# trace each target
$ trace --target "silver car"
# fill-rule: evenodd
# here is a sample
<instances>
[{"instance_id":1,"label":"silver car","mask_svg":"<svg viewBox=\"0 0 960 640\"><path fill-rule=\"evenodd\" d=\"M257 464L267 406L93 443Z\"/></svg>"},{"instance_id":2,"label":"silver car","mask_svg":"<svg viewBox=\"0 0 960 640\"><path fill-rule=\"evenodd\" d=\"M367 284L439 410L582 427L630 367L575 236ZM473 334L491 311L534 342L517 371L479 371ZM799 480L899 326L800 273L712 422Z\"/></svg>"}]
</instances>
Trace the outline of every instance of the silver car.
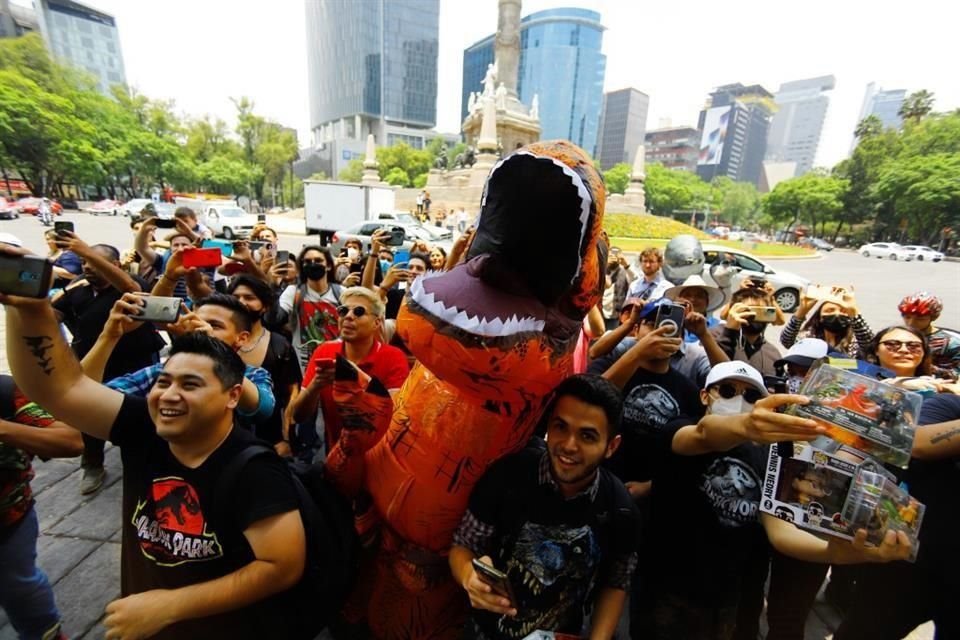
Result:
<instances>
[{"instance_id":1,"label":"silver car","mask_svg":"<svg viewBox=\"0 0 960 640\"><path fill-rule=\"evenodd\" d=\"M771 284L774 290L774 298L781 309L786 313L792 313L799 305L801 293L810 284L809 280L791 272L780 269L775 269L751 254L729 247L719 245L703 244L705 260L703 278L709 284L715 284L728 292L739 288L739 283L748 278L764 279Z\"/></svg>"},{"instance_id":2,"label":"silver car","mask_svg":"<svg viewBox=\"0 0 960 640\"><path fill-rule=\"evenodd\" d=\"M860 246L858 252L865 257L888 258L892 260L897 260L912 261L916 255L905 250L905 248L897 243L889 242L876 242Z\"/></svg>"},{"instance_id":3,"label":"silver car","mask_svg":"<svg viewBox=\"0 0 960 640\"><path fill-rule=\"evenodd\" d=\"M452 232L444 228L426 226L416 223L406 223L390 220L369 220L352 226L335 233L329 246L332 253L336 257L347 241L353 239L359 240L362 244L364 253L371 249L371 237L375 231L383 228L390 229L394 227L402 227L406 233L402 246L390 248L394 250L410 250L414 242L418 240L424 241L431 246L440 246L448 253L452 247L453 243Z\"/></svg>"},{"instance_id":4,"label":"silver car","mask_svg":"<svg viewBox=\"0 0 960 640\"><path fill-rule=\"evenodd\" d=\"M913 255L915 260L919 261L930 260L928 261L938 262L944 260L944 254L931 248L931 247L920 245L907 245L902 247L903 250Z\"/></svg>"}]
</instances>

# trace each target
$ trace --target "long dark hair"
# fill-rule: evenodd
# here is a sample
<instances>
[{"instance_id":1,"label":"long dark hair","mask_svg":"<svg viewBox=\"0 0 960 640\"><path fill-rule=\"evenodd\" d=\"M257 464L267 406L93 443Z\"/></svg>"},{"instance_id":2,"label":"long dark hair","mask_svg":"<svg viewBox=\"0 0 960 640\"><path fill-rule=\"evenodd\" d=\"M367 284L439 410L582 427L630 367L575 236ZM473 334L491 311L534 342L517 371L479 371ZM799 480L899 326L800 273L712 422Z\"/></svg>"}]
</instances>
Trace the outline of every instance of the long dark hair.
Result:
<instances>
[{"instance_id":1,"label":"long dark hair","mask_svg":"<svg viewBox=\"0 0 960 640\"><path fill-rule=\"evenodd\" d=\"M825 303L821 303L817 307L803 327L810 337L814 337L825 341L825 329L822 324L821 311ZM852 322L848 327L846 333L834 348L840 351L844 350L852 343L855 338Z\"/></svg>"},{"instance_id":2,"label":"long dark hair","mask_svg":"<svg viewBox=\"0 0 960 640\"><path fill-rule=\"evenodd\" d=\"M871 341L867 355L867 360L872 363L880 365L878 353L880 343L885 335L890 333L895 330L901 330L910 333L916 337L921 341L923 348L923 356L914 373L915 376L923 376L932 374L930 347L927 338L924 334L917 330L904 325L893 325L885 328L877 332Z\"/></svg>"},{"instance_id":3,"label":"long dark hair","mask_svg":"<svg viewBox=\"0 0 960 640\"><path fill-rule=\"evenodd\" d=\"M327 279L328 283L332 283L337 282L335 276L335 262L331 252L328 248L317 245L306 245L300 251L296 260L298 272L299 284L306 284L306 278L303 272L303 260L306 253L310 251L316 251L322 253L325 257L327 264Z\"/></svg>"}]
</instances>

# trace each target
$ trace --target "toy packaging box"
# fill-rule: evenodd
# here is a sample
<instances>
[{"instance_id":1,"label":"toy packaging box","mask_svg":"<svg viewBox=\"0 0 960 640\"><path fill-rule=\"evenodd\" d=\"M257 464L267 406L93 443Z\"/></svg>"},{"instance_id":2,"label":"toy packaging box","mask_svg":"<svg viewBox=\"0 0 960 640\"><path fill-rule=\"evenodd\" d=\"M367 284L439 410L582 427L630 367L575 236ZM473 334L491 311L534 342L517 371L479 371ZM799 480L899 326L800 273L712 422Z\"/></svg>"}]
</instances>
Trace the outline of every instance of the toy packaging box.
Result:
<instances>
[{"instance_id":1,"label":"toy packaging box","mask_svg":"<svg viewBox=\"0 0 960 640\"><path fill-rule=\"evenodd\" d=\"M849 523L852 531L864 528L867 532L867 541L873 544L880 544L888 530L903 531L911 541L912 545L911 561L915 560L918 549L918 534L926 507L910 495L883 473L861 467L855 475L843 509L843 519Z\"/></svg>"},{"instance_id":2,"label":"toy packaging box","mask_svg":"<svg viewBox=\"0 0 960 640\"><path fill-rule=\"evenodd\" d=\"M808 405L794 405L790 410L791 414L815 420L827 429L826 435L839 442L864 452L884 462L904 468L908 465L922 399L921 395L822 362L814 367L808 374L798 393L809 397L811 401Z\"/></svg>"},{"instance_id":3,"label":"toy packaging box","mask_svg":"<svg viewBox=\"0 0 960 640\"><path fill-rule=\"evenodd\" d=\"M916 539L922 519L924 506L898 487L893 476L878 463L856 450L843 446L831 454L801 443L794 443L792 458L778 455L777 447L770 448L760 506L760 510L815 533L852 540L857 529L867 529L867 541L875 545L880 543L890 528L904 531L912 541L914 558L918 547Z\"/></svg>"}]
</instances>

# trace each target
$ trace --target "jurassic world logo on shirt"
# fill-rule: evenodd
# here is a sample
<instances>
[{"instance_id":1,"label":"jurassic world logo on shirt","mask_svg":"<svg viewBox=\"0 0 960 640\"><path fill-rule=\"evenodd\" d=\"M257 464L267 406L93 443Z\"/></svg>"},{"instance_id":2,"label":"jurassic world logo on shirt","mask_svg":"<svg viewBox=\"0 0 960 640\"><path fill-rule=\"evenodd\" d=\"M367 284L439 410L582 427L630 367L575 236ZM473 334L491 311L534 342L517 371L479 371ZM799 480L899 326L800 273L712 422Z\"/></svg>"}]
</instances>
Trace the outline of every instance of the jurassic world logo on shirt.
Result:
<instances>
[{"instance_id":1,"label":"jurassic world logo on shirt","mask_svg":"<svg viewBox=\"0 0 960 640\"><path fill-rule=\"evenodd\" d=\"M138 502L131 521L143 554L160 566L176 566L184 563L210 560L222 557L223 551L215 533L207 531L207 523L195 490L188 482L176 477L154 479L149 497Z\"/></svg>"}]
</instances>

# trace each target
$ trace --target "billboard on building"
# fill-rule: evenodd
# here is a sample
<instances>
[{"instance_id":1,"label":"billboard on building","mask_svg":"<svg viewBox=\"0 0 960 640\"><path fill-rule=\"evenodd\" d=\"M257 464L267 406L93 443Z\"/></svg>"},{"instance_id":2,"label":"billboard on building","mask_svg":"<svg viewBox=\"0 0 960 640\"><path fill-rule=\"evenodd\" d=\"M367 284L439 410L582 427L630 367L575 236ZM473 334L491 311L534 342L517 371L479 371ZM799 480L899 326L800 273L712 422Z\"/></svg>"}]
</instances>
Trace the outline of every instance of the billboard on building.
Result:
<instances>
[{"instance_id":1,"label":"billboard on building","mask_svg":"<svg viewBox=\"0 0 960 640\"><path fill-rule=\"evenodd\" d=\"M728 105L719 107L713 107L706 112L699 152L698 165L716 165L720 163L730 117L732 106Z\"/></svg>"}]
</instances>

